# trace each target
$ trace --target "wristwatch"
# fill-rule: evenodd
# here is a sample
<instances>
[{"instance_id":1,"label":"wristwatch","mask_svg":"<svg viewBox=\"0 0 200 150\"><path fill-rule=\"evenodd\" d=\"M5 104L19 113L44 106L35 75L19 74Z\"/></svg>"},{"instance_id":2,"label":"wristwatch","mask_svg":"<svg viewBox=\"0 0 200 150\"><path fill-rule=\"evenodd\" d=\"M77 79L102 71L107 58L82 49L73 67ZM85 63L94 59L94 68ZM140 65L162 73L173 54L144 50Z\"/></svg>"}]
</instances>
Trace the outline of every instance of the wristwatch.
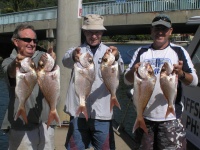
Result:
<instances>
[{"instance_id":1,"label":"wristwatch","mask_svg":"<svg viewBox=\"0 0 200 150\"><path fill-rule=\"evenodd\" d=\"M183 74L178 78L181 80L185 79L185 72L183 70Z\"/></svg>"}]
</instances>

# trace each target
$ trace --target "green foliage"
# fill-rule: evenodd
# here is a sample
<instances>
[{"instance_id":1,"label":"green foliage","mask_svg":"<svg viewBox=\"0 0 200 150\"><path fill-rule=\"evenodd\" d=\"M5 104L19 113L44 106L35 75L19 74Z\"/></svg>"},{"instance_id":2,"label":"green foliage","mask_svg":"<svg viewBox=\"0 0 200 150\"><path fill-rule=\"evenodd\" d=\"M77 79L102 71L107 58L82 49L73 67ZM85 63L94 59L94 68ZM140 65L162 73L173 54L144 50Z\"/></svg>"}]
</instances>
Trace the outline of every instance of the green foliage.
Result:
<instances>
[{"instance_id":1,"label":"green foliage","mask_svg":"<svg viewBox=\"0 0 200 150\"><path fill-rule=\"evenodd\" d=\"M133 40L141 40L139 41L147 40L151 40L151 36L149 35L117 35L113 36L103 36L102 39L103 41L107 41L120 42L125 42Z\"/></svg>"},{"instance_id":2,"label":"green foliage","mask_svg":"<svg viewBox=\"0 0 200 150\"><path fill-rule=\"evenodd\" d=\"M2 14L5 13L16 12L28 10L40 8L42 8L56 6L57 6L57 0L1 0L0 5L1 12Z\"/></svg>"},{"instance_id":3,"label":"green foliage","mask_svg":"<svg viewBox=\"0 0 200 150\"><path fill-rule=\"evenodd\" d=\"M151 40L151 36L149 35L135 35L135 40Z\"/></svg>"}]
</instances>

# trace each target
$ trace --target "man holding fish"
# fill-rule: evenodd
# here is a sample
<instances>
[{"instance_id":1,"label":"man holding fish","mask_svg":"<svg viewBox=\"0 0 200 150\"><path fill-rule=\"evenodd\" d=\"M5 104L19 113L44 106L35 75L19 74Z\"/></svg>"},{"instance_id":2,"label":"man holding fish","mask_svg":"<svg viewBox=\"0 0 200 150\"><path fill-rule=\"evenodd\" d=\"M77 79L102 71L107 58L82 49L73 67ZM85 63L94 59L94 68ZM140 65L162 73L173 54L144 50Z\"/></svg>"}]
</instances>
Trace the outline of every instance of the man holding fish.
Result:
<instances>
[{"instance_id":1,"label":"man holding fish","mask_svg":"<svg viewBox=\"0 0 200 150\"><path fill-rule=\"evenodd\" d=\"M51 69L53 68L56 56L51 47L48 51L49 54L36 50L37 40L36 33L32 25L25 24L21 24L16 27L12 37L12 41L15 47L12 52L10 56L3 61L2 66L9 89L10 100L6 114L1 128L7 132L9 139L9 150L23 149L46 150L54 150L54 125L51 126L50 122L55 119L52 114L51 105L50 103L54 103L52 107L54 107L57 102L57 97L53 101L55 102L46 102L43 95L42 91L37 83L39 78L37 74L41 73L42 68L46 68ZM38 65L41 66L39 70L36 69ZM54 88L60 85L56 86L54 82ZM57 78L55 74L53 78ZM45 96L46 100L49 99ZM48 122L46 126L45 122ZM50 87L49 83L45 83L49 85ZM51 60L48 58L51 57ZM55 109L54 112L55 115Z\"/></svg>"},{"instance_id":2,"label":"man holding fish","mask_svg":"<svg viewBox=\"0 0 200 150\"><path fill-rule=\"evenodd\" d=\"M70 115L70 124L67 137L65 146L68 150L73 149L86 149L92 145L96 149L102 150L115 149L114 135L112 125L113 111L113 107L116 106L120 109L120 105L117 100L116 95L116 90L119 84L119 74L122 74L124 70L123 60L122 59L117 48L112 46L108 47L101 42L101 40L103 33L106 29L103 25L104 18L102 16L94 14L89 14L84 17L82 29L86 39L82 45L78 47L72 48L66 52L63 58L63 65L68 68L72 69L71 78L67 92L66 103L64 111Z\"/></svg>"},{"instance_id":3,"label":"man holding fish","mask_svg":"<svg viewBox=\"0 0 200 150\"><path fill-rule=\"evenodd\" d=\"M173 30L170 18L167 15L161 14L154 18L152 22L151 35L154 43L138 48L137 50L132 58L131 62L124 75L124 80L126 84L134 84L134 94L133 98L137 113L137 117L133 129L135 145L135 149L150 150L148 149L160 150L167 149L174 150L181 149L186 149L186 133L181 121L181 117L183 106L181 100L182 88L182 84L190 86L196 86L198 82L198 78L190 57L187 51L182 47L169 42L169 38L171 35Z\"/></svg>"}]
</instances>

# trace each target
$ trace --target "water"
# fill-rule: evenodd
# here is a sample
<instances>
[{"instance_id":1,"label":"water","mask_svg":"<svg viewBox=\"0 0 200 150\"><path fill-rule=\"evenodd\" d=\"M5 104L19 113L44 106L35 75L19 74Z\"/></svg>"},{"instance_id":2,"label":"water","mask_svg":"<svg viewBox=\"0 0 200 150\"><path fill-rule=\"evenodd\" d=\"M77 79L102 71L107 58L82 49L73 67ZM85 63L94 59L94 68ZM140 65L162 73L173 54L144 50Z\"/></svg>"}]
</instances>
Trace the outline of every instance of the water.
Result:
<instances>
[{"instance_id":1,"label":"water","mask_svg":"<svg viewBox=\"0 0 200 150\"><path fill-rule=\"evenodd\" d=\"M4 118L4 116L6 112L6 107L7 109L9 99L8 98L8 92L6 84L3 78L2 71L0 67L0 127ZM0 143L1 147L0 145L1 148L0 149L3 150L7 150L8 148L8 137L4 134L2 130L0 130Z\"/></svg>"},{"instance_id":2,"label":"water","mask_svg":"<svg viewBox=\"0 0 200 150\"><path fill-rule=\"evenodd\" d=\"M120 52L120 53L125 64L129 64L132 57L136 49L143 45L147 45L145 44L105 44L108 46L116 46Z\"/></svg>"},{"instance_id":3,"label":"water","mask_svg":"<svg viewBox=\"0 0 200 150\"><path fill-rule=\"evenodd\" d=\"M122 120L124 116L125 110L127 109L127 105L129 101L129 100L126 94L127 92L131 87L126 86L123 82L123 76L121 76L120 81L120 86L117 93L118 100L121 106L121 112L118 108L114 108L114 116L117 123L120 123ZM8 103L8 93L5 81L4 81L1 68L0 69L0 126L1 126L6 110ZM142 45L140 44L106 44L106 45L110 46L108 45L116 46L120 52L120 53L125 64L126 64L130 63L131 57L136 49ZM124 120L123 125L126 132L132 136L132 128L134 123L135 117L135 112L133 108L132 102L130 102L129 108L128 108L126 117ZM1 150L5 150L8 149L8 139L6 135L0 130L0 144Z\"/></svg>"}]
</instances>

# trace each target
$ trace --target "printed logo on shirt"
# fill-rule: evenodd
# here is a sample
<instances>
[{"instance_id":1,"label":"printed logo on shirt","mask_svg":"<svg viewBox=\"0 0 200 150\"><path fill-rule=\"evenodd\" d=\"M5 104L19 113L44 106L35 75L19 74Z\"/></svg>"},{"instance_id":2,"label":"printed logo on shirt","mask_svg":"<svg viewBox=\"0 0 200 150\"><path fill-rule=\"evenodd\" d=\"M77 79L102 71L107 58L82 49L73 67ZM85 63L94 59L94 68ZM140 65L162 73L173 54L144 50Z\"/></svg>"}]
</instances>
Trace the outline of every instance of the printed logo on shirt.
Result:
<instances>
[{"instance_id":1,"label":"printed logo on shirt","mask_svg":"<svg viewBox=\"0 0 200 150\"><path fill-rule=\"evenodd\" d=\"M150 63L154 71L154 73L155 75L159 74L164 63L167 62L172 65L171 60L168 58L154 58L150 59L145 59L144 62L146 62Z\"/></svg>"}]
</instances>

